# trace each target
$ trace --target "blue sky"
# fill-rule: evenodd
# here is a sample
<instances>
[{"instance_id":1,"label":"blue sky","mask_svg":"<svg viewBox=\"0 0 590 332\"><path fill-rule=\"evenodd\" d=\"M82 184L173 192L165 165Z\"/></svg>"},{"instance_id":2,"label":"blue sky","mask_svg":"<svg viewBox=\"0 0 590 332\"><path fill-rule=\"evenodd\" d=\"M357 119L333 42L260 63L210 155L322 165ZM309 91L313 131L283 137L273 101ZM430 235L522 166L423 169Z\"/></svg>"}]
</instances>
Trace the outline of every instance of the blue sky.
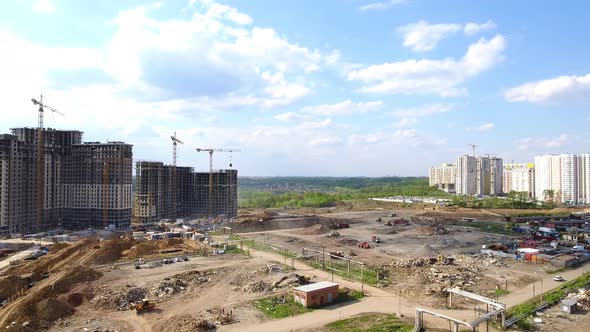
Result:
<instances>
[{"instance_id":1,"label":"blue sky","mask_svg":"<svg viewBox=\"0 0 590 332\"><path fill-rule=\"evenodd\" d=\"M186 143L179 146L179 164L204 170L209 166L206 154L195 152L196 147L234 148L243 150L231 158L242 175L300 175L353 176L426 175L429 166L454 160L457 155L471 152L468 143L478 144L478 153L496 154L507 161L524 162L541 153L586 152L590 141L585 131L590 123L590 45L590 6L584 1L569 1L566 6L553 1L449 1L399 0L325 0L321 1L227 0L131 1L23 0L0 4L0 68L1 132L14 126L36 126L36 109L29 100L43 92L46 102L67 115L46 115L47 127L84 130L86 140L123 140L134 144L135 159L172 161L170 137L174 131ZM214 159L216 169L228 167L229 155L220 153Z\"/></svg>"}]
</instances>

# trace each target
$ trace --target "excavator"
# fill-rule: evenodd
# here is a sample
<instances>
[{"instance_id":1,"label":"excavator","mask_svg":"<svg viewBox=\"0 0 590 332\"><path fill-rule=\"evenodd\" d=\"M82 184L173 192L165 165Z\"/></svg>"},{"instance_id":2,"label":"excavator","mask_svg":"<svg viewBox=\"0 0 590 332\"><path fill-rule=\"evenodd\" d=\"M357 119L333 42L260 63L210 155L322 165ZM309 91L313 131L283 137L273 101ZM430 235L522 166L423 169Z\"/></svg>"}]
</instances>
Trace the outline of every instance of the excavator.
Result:
<instances>
[{"instance_id":1,"label":"excavator","mask_svg":"<svg viewBox=\"0 0 590 332\"><path fill-rule=\"evenodd\" d=\"M143 299L141 302L137 303L130 303L129 306L129 310L136 310L136 314L140 314L146 312L154 310L156 306L155 302L147 299Z\"/></svg>"}]
</instances>

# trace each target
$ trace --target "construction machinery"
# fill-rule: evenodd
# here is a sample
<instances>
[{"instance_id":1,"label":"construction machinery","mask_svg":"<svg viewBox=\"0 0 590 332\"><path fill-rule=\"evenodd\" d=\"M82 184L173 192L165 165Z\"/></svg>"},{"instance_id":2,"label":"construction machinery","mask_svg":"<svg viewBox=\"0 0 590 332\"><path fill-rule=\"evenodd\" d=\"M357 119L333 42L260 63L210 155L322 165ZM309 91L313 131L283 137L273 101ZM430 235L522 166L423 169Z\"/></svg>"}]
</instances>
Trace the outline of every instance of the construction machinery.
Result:
<instances>
[{"instance_id":1,"label":"construction machinery","mask_svg":"<svg viewBox=\"0 0 590 332\"><path fill-rule=\"evenodd\" d=\"M176 220L176 210L177 206L176 204L177 198L177 194L176 187L177 189L176 177L177 155L177 143L184 144L181 140L176 137L176 132L174 132L174 135L170 137L173 143L173 161L172 166L171 189L171 196L172 196L170 213L171 213L170 219L174 221Z\"/></svg>"},{"instance_id":2,"label":"construction machinery","mask_svg":"<svg viewBox=\"0 0 590 332\"><path fill-rule=\"evenodd\" d=\"M371 247L369 243L365 241L364 241L358 244L359 249L360 248L365 249L370 249Z\"/></svg>"},{"instance_id":3,"label":"construction machinery","mask_svg":"<svg viewBox=\"0 0 590 332\"><path fill-rule=\"evenodd\" d=\"M143 299L141 302L135 303L130 303L129 306L129 310L135 310L138 315L143 313L146 312L153 311L156 307L155 301L151 301L147 299Z\"/></svg>"},{"instance_id":4,"label":"construction machinery","mask_svg":"<svg viewBox=\"0 0 590 332\"><path fill-rule=\"evenodd\" d=\"M213 183L213 152L225 152L230 153L230 159L231 160L231 153L236 152L241 152L241 150L237 149L212 148L211 148L197 148L196 151L199 152L209 152L209 182L208 205L208 216L211 217L212 215L212 209ZM230 168L232 165L230 161Z\"/></svg>"},{"instance_id":5,"label":"construction machinery","mask_svg":"<svg viewBox=\"0 0 590 332\"><path fill-rule=\"evenodd\" d=\"M373 241L371 242L377 243L381 243L381 239L380 238L376 236L372 236L371 240Z\"/></svg>"},{"instance_id":6,"label":"construction machinery","mask_svg":"<svg viewBox=\"0 0 590 332\"><path fill-rule=\"evenodd\" d=\"M43 117L45 109L63 116L64 114L43 102L43 95L41 95L39 100L32 98L31 100L34 105L38 105L38 121L37 134L38 138L37 161L37 176L36 183L37 189L36 212L37 227L40 227L43 222L44 216L43 209L44 211L45 199L45 147L43 133L44 123Z\"/></svg>"}]
</instances>

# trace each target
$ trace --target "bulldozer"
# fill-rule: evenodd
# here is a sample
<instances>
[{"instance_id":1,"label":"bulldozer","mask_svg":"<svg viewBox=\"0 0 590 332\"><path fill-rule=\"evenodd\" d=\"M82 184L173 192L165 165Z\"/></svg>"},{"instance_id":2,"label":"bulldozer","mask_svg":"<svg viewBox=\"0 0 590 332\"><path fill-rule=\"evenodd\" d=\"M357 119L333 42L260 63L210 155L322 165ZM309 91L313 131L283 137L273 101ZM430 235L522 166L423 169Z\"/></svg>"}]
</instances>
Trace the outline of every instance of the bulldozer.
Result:
<instances>
[{"instance_id":1,"label":"bulldozer","mask_svg":"<svg viewBox=\"0 0 590 332\"><path fill-rule=\"evenodd\" d=\"M156 306L155 302L147 299L143 299L141 302L137 303L130 303L129 306L129 310L136 310L136 314L140 314L146 312L154 310Z\"/></svg>"}]
</instances>

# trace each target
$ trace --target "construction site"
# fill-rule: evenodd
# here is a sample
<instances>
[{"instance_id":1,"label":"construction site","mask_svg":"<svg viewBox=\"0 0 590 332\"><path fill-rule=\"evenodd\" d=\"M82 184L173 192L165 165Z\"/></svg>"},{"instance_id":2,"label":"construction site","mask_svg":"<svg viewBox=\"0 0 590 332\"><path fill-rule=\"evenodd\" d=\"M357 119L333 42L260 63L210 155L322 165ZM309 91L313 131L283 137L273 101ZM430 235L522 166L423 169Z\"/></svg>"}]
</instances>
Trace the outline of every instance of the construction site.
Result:
<instances>
[{"instance_id":1,"label":"construction site","mask_svg":"<svg viewBox=\"0 0 590 332\"><path fill-rule=\"evenodd\" d=\"M237 220L221 222L208 231L188 227L176 231L177 223L158 226L165 238L141 236L137 230L132 234L105 232L82 236L74 241L54 243L47 237L31 240L37 245L21 243L5 256L0 287L3 305L0 311L0 328L9 331L164 331L205 331L214 329L232 331L328 331L327 324L344 318L361 317L369 313L394 314L414 331L490 331L499 329L513 317L511 309L561 284L552 280L551 266L489 255L481 252L482 246L498 246L511 238L507 235L498 235L481 228L461 225L463 218L477 218L477 222L502 224L497 215L470 209L450 212L407 209L388 203L375 203L377 208L361 210L334 208L283 210L241 210ZM331 280L347 292L362 292L364 297L317 308L302 310L293 303L293 289L300 286ZM587 265L561 273L568 281L589 270ZM30 250L45 251L34 259L16 259L15 255ZM563 317L553 319L555 331L561 325L570 326ZM576 321L589 323L588 315L577 315ZM293 310L282 316L281 310Z\"/></svg>"}]
</instances>

